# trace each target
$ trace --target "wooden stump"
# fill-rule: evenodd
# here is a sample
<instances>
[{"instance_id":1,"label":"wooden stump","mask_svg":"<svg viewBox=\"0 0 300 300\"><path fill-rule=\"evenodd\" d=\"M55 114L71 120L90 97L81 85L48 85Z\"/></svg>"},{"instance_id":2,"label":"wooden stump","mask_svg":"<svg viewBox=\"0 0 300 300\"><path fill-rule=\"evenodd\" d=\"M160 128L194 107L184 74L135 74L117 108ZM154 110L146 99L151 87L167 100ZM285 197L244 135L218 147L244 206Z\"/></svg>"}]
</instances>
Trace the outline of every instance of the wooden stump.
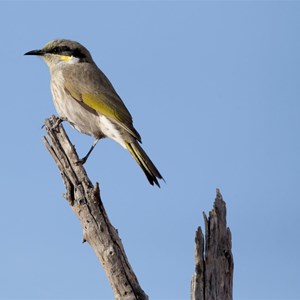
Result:
<instances>
[{"instance_id":1,"label":"wooden stump","mask_svg":"<svg viewBox=\"0 0 300 300\"><path fill-rule=\"evenodd\" d=\"M203 213L205 228L205 242L201 227L198 227L195 238L195 263L196 261L195 273L192 278L191 289L191 300L232 300L233 274L233 270L234 266L232 252L231 233L226 223L226 205L219 190L217 188L217 195L215 200L213 209L210 211L208 219L205 213Z\"/></svg>"}]
</instances>

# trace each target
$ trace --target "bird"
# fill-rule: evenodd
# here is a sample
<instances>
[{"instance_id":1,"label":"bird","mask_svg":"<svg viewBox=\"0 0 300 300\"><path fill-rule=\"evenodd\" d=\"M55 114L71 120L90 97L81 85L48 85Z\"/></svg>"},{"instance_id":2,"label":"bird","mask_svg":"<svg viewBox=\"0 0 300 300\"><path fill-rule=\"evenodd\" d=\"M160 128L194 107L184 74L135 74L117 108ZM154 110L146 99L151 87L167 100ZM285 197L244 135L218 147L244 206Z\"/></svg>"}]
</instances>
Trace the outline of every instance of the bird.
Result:
<instances>
[{"instance_id":1,"label":"bird","mask_svg":"<svg viewBox=\"0 0 300 300\"><path fill-rule=\"evenodd\" d=\"M84 164L99 140L105 138L110 138L120 144L123 148L127 149L143 171L150 184L160 186L159 181L164 179L154 164L141 146L142 141L140 135L133 125L132 117L129 111L109 80L96 64L87 48L76 41L65 39L57 39L49 42L41 49L27 52L23 55L33 55L42 57L48 66L50 71L50 84L54 105L61 121L67 121L77 130L81 133L89 135L96 138L87 154L80 162Z\"/></svg>"}]
</instances>

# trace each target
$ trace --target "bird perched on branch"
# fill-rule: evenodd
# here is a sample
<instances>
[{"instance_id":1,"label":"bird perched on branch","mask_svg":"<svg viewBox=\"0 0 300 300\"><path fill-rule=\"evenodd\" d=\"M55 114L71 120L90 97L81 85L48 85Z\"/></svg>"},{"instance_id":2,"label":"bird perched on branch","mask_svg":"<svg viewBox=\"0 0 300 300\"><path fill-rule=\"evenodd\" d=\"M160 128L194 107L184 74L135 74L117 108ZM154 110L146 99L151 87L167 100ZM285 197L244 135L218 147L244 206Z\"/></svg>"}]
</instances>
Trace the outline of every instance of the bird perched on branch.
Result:
<instances>
[{"instance_id":1,"label":"bird perched on branch","mask_svg":"<svg viewBox=\"0 0 300 300\"><path fill-rule=\"evenodd\" d=\"M47 64L50 70L51 78L51 88L54 104L61 120L66 120L75 128L80 132L94 137L96 139L88 153L80 162L85 162L100 139L107 137L112 139L128 150L142 169L151 185L155 184L160 187L158 179L164 179L140 145L141 141L141 136L134 127L131 115L123 102L106 76L97 66L93 60L91 55L87 49L79 43L71 40L60 39L48 42L42 49L30 51L24 54L41 56Z\"/></svg>"}]
</instances>

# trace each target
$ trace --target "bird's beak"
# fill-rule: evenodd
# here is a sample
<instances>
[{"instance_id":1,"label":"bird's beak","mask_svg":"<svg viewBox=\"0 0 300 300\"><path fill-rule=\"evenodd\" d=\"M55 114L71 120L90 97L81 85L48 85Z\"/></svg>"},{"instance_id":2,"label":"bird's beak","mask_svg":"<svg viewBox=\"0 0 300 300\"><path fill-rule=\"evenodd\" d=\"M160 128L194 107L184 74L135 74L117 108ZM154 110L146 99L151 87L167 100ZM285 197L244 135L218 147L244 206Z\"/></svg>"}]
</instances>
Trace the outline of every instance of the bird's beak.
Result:
<instances>
[{"instance_id":1,"label":"bird's beak","mask_svg":"<svg viewBox=\"0 0 300 300\"><path fill-rule=\"evenodd\" d=\"M33 55L42 56L46 53L42 50L34 50L30 51L24 54L25 55Z\"/></svg>"}]
</instances>

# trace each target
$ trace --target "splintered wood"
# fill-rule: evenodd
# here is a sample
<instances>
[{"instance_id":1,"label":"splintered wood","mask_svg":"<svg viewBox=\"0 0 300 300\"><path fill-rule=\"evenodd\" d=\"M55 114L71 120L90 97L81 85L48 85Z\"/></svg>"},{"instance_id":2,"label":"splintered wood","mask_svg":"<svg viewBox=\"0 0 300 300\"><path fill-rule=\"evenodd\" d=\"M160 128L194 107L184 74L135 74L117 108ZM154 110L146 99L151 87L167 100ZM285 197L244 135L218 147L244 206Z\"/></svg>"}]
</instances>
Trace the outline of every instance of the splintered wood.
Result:
<instances>
[{"instance_id":1,"label":"splintered wood","mask_svg":"<svg viewBox=\"0 0 300 300\"><path fill-rule=\"evenodd\" d=\"M203 213L205 228L205 239L200 226L197 230L195 238L195 273L192 278L191 289L191 300L232 300L233 274L233 270L234 266L232 252L231 233L226 223L226 205L219 190L217 190L217 195L215 200L213 209L210 211L208 219L205 213Z\"/></svg>"}]
</instances>

